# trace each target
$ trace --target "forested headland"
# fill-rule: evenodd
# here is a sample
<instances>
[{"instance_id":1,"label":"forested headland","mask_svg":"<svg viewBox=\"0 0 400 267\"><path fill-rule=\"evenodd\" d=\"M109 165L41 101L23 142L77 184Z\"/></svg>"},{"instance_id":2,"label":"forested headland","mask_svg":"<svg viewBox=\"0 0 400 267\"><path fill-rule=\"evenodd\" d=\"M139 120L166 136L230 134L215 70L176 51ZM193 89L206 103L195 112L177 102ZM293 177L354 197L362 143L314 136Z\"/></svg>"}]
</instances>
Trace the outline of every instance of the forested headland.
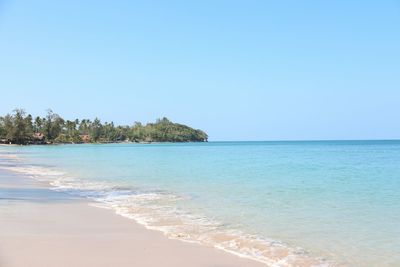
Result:
<instances>
[{"instance_id":1,"label":"forested headland","mask_svg":"<svg viewBox=\"0 0 400 267\"><path fill-rule=\"evenodd\" d=\"M139 122L135 122L132 126L126 126L116 125L112 122L102 122L97 117L93 120L87 119L82 119L66 120L51 110L47 110L47 115L43 117L38 116L34 118L32 115L28 114L22 109L15 109L13 113L0 117L0 142L7 144L56 144L79 143L108 143L129 141L135 142L205 142L208 140L208 136L204 131L181 124L172 122L165 117L157 120L153 123L143 124Z\"/></svg>"}]
</instances>

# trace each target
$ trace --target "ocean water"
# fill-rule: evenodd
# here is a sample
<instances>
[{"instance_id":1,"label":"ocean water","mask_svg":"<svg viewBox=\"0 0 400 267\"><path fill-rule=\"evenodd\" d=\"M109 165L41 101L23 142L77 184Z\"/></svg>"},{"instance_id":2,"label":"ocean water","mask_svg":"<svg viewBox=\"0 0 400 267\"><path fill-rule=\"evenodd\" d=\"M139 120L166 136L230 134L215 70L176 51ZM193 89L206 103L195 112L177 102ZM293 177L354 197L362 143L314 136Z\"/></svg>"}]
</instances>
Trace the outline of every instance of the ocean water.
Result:
<instances>
[{"instance_id":1,"label":"ocean water","mask_svg":"<svg viewBox=\"0 0 400 267\"><path fill-rule=\"evenodd\" d=\"M0 168L26 173L36 179L47 181L56 189L95 200L95 206L114 209L116 213L135 220L148 228L164 232L168 237L215 247L245 257L263 262L270 266L336 266L385 267L400 266L400 141L301 141L295 142L223 142L168 144L127 144L0 147L0 156L8 158L7 164L2 164Z\"/></svg>"}]
</instances>

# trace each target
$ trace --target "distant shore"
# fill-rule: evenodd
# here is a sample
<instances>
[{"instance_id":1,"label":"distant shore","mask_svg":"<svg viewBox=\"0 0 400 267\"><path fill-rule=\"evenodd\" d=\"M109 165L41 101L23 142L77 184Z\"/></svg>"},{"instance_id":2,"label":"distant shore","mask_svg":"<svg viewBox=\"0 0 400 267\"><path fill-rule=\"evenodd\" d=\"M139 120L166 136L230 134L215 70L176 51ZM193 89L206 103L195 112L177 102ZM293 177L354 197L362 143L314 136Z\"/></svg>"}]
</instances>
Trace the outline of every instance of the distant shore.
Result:
<instances>
[{"instance_id":1,"label":"distant shore","mask_svg":"<svg viewBox=\"0 0 400 267\"><path fill-rule=\"evenodd\" d=\"M63 143L37 143L19 144L15 144L11 143L11 144L4 143L0 143L0 146L8 147L11 146L38 146L59 145L82 145L89 144L87 145L104 144L165 144L186 143L207 143L208 141L201 142L199 141L186 141L180 142L166 141L162 142L158 141L147 141L149 142L142 141L138 142L132 141L123 141L119 142L102 142L82 143L73 143L69 142Z\"/></svg>"},{"instance_id":2,"label":"distant shore","mask_svg":"<svg viewBox=\"0 0 400 267\"><path fill-rule=\"evenodd\" d=\"M24 109L15 109L12 114L7 114L4 116L0 116L0 143L9 144L51 144L55 143L59 144L82 143L110 143L130 141L135 142L205 142L209 139L207 133L199 129L195 129L186 125L172 122L168 118L164 117L156 120L156 122L144 124L136 121L133 126L123 125L116 126L113 122L106 122L102 123L98 117L93 120L87 119L82 119L66 120L49 109L46 116L42 118L38 116L34 118L31 114L27 114Z\"/></svg>"},{"instance_id":3,"label":"distant shore","mask_svg":"<svg viewBox=\"0 0 400 267\"><path fill-rule=\"evenodd\" d=\"M7 166L7 158L0 155L0 219L0 252L0 267L16 267L69 266L80 267L139 266L156 267L163 266L180 267L203 267L226 266L235 267L243 266L250 267L260 267L265 265L251 260L243 259L213 248L169 239L164 236L159 232L149 230L131 220L121 217L110 210L91 207L93 203L83 198L73 197L67 194L51 190L46 183L39 182L23 175L2 170L1 166Z\"/></svg>"}]
</instances>

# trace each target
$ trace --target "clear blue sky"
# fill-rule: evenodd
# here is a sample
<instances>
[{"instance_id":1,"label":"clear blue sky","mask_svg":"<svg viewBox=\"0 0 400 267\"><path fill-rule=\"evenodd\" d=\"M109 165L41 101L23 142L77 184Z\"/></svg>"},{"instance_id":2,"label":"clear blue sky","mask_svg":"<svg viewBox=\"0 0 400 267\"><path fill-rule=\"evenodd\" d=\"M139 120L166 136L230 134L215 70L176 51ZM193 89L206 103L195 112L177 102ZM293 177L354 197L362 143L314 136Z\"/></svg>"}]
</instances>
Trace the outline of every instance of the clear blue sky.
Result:
<instances>
[{"instance_id":1,"label":"clear blue sky","mask_svg":"<svg viewBox=\"0 0 400 267\"><path fill-rule=\"evenodd\" d=\"M162 116L206 130L212 140L359 139L400 138L400 1L218 1L40 1L0 0L0 113L3 114L21 106L34 115L44 115L46 109L50 107L65 118L99 118L121 124L130 124L136 120L147 122Z\"/></svg>"}]
</instances>

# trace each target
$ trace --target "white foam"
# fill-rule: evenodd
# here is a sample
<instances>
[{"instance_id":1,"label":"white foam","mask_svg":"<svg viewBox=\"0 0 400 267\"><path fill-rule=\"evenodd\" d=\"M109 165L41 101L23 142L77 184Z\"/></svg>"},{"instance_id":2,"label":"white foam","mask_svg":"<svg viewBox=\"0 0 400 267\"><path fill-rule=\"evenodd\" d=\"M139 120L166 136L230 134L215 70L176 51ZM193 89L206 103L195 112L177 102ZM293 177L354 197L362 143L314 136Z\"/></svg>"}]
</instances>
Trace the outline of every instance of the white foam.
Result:
<instances>
[{"instance_id":1,"label":"white foam","mask_svg":"<svg viewBox=\"0 0 400 267\"><path fill-rule=\"evenodd\" d=\"M1 168L16 172L25 174L35 179L48 182L54 190L61 191L95 200L96 202L89 205L102 208L113 209L117 214L133 220L149 229L160 231L170 238L177 239L187 242L193 242L217 248L244 258L249 258L275 267L290 267L294 266L323 267L334 266L333 264L322 259L316 259L307 254L304 250L290 247L280 242L247 234L239 230L231 229L219 222L203 216L190 213L177 208L177 205L183 198L167 192L152 192L129 189L121 189L110 183L86 180L68 176L66 173L46 167L23 165L17 166L0 166Z\"/></svg>"}]
</instances>

